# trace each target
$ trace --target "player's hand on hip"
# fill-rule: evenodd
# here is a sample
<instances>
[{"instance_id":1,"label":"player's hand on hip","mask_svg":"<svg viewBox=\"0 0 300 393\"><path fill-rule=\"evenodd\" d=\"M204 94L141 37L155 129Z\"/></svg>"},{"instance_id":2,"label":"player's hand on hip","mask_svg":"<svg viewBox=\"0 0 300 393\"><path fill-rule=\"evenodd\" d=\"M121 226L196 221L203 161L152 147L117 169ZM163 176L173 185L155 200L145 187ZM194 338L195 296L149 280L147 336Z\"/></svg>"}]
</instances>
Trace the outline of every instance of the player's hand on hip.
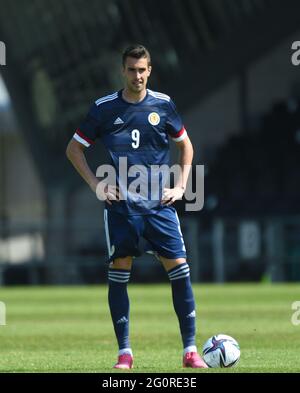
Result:
<instances>
[{"instance_id":1,"label":"player's hand on hip","mask_svg":"<svg viewBox=\"0 0 300 393\"><path fill-rule=\"evenodd\" d=\"M109 204L112 205L112 201L116 201L119 202L120 200L120 195L118 186L111 185L100 182L97 186L96 193L99 200L105 201Z\"/></svg>"},{"instance_id":2,"label":"player's hand on hip","mask_svg":"<svg viewBox=\"0 0 300 393\"><path fill-rule=\"evenodd\" d=\"M184 189L181 187L175 187L170 189L168 188L164 188L161 202L163 206L164 205L169 206L173 204L176 200L181 200L183 196L184 192Z\"/></svg>"}]
</instances>

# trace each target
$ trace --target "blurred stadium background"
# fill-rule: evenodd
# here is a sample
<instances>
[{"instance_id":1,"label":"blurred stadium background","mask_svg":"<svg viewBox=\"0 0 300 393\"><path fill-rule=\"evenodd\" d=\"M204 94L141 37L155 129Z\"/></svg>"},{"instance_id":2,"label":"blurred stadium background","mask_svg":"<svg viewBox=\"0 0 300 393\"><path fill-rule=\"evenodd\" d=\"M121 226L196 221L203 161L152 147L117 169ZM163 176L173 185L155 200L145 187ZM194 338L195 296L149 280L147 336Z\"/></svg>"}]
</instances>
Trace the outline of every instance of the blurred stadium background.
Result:
<instances>
[{"instance_id":1,"label":"blurred stadium background","mask_svg":"<svg viewBox=\"0 0 300 393\"><path fill-rule=\"evenodd\" d=\"M300 281L300 68L291 64L292 43L300 39L300 2L295 0L143 0L0 0L0 40L6 44L6 65L0 66L0 284L78 284L106 282L106 248L102 217L103 205L95 198L65 157L65 148L74 131L94 99L123 87L120 75L120 53L127 44L138 42L148 47L152 55L154 68L149 87L173 96L195 147L194 164L205 164L205 204L203 210L195 213L185 213L183 202L177 204L192 268L192 277L195 282L259 281ZM135 262L133 282L158 282L167 280L161 266L147 255ZM101 143L87 151L88 161L94 169L107 160Z\"/></svg>"}]
</instances>

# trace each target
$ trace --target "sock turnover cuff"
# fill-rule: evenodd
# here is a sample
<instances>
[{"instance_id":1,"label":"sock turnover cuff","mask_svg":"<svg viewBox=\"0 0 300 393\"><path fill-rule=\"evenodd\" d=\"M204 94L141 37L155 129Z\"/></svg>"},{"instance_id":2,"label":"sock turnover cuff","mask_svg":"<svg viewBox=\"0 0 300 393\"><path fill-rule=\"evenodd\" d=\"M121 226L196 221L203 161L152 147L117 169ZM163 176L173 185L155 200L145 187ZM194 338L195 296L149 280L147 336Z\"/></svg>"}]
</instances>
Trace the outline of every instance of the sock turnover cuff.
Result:
<instances>
[{"instance_id":1,"label":"sock turnover cuff","mask_svg":"<svg viewBox=\"0 0 300 393\"><path fill-rule=\"evenodd\" d=\"M171 269L168 273L169 278L171 281L179 279L188 277L190 274L190 269L188 264L187 263L183 263L181 264L180 264L174 268Z\"/></svg>"},{"instance_id":2,"label":"sock turnover cuff","mask_svg":"<svg viewBox=\"0 0 300 393\"><path fill-rule=\"evenodd\" d=\"M131 272L130 270L120 269L109 269L108 272L108 278L111 282L112 281L120 283L126 283L129 281Z\"/></svg>"}]
</instances>

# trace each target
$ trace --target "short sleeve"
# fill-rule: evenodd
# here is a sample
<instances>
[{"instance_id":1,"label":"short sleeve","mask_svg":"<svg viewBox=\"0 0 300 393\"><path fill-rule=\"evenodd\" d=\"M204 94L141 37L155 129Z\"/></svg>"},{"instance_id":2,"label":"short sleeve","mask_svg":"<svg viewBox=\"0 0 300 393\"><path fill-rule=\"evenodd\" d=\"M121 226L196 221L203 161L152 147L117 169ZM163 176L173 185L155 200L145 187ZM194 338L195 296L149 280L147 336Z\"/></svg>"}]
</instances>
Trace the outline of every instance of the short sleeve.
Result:
<instances>
[{"instance_id":1,"label":"short sleeve","mask_svg":"<svg viewBox=\"0 0 300 393\"><path fill-rule=\"evenodd\" d=\"M187 133L183 124L180 116L177 111L176 107L173 101L171 99L169 102L169 107L168 116L166 124L166 131L175 142L179 142L183 140L187 135Z\"/></svg>"},{"instance_id":2,"label":"short sleeve","mask_svg":"<svg viewBox=\"0 0 300 393\"><path fill-rule=\"evenodd\" d=\"M83 121L76 130L75 135L74 133L73 138L84 145L84 146L89 147L92 143L93 145L100 134L100 128L99 111L97 105L94 103L91 107L87 115Z\"/></svg>"}]
</instances>

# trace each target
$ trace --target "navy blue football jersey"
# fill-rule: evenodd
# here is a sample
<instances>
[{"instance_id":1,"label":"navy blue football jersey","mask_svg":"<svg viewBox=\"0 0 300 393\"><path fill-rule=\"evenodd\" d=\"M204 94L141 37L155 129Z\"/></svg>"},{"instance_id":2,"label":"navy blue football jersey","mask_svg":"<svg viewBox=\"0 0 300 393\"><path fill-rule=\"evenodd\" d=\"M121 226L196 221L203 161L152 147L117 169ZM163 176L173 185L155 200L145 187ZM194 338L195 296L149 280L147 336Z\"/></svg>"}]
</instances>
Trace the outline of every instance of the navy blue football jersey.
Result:
<instances>
[{"instance_id":1,"label":"navy blue football jersey","mask_svg":"<svg viewBox=\"0 0 300 393\"><path fill-rule=\"evenodd\" d=\"M119 202L113 202L111 206L106 203L107 209L126 214L147 214L157 212L163 207L160 202L163 181L161 173L158 168L163 165L169 165L169 137L178 142L184 139L187 134L180 117L172 100L167 95L147 89L147 93L144 99L137 103L129 103L122 98L122 90L98 99L91 107L86 117L74 134L74 138L79 142L88 147L100 139L110 154L112 165L115 169L117 182L123 195L126 199ZM126 179L119 174L127 173Z\"/></svg>"}]
</instances>

